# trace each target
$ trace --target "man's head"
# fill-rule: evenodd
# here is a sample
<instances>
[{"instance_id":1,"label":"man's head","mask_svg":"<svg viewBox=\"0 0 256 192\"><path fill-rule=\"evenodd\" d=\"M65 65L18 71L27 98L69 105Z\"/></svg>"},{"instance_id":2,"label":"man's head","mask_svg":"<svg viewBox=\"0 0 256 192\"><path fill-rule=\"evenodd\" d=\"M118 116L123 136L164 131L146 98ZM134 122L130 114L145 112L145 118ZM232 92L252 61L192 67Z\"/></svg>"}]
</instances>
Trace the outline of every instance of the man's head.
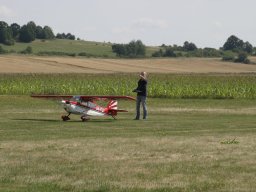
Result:
<instances>
[{"instance_id":1,"label":"man's head","mask_svg":"<svg viewBox=\"0 0 256 192\"><path fill-rule=\"evenodd\" d=\"M140 74L140 78L145 79L146 79L147 73L145 72L141 72Z\"/></svg>"}]
</instances>

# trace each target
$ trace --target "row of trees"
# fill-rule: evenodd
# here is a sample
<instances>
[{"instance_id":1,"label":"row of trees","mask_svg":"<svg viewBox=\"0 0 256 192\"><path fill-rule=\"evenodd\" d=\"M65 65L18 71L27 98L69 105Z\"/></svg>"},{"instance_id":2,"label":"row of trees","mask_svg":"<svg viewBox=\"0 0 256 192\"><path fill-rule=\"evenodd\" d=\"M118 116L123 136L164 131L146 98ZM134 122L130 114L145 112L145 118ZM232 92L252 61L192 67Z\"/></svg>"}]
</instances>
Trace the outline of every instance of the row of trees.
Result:
<instances>
[{"instance_id":1,"label":"row of trees","mask_svg":"<svg viewBox=\"0 0 256 192\"><path fill-rule=\"evenodd\" d=\"M133 40L128 44L113 44L112 46L112 50L117 56L122 57L144 57L146 52L146 47L142 42L141 40L136 40L138 41Z\"/></svg>"},{"instance_id":2,"label":"row of trees","mask_svg":"<svg viewBox=\"0 0 256 192\"><path fill-rule=\"evenodd\" d=\"M33 41L36 39L52 39L56 38L63 39L68 39L75 40L75 36L69 33L65 34L65 33L60 34L59 32L55 38L55 36L51 27L47 26L42 27L42 26L37 25L32 21L31 21L26 24L22 26L16 23L14 23L9 26L6 22L2 21L0 21L0 43L2 43L8 45L13 45L16 41L28 43Z\"/></svg>"},{"instance_id":3,"label":"row of trees","mask_svg":"<svg viewBox=\"0 0 256 192\"><path fill-rule=\"evenodd\" d=\"M75 40L76 39L75 35L73 35L70 33L64 34L66 33L57 33L56 38L59 39L66 39Z\"/></svg>"},{"instance_id":4,"label":"row of trees","mask_svg":"<svg viewBox=\"0 0 256 192\"><path fill-rule=\"evenodd\" d=\"M183 46L179 46L175 45L171 46L167 46L163 44L158 51L154 52L151 57L188 57L192 56L197 57L222 57L223 60L228 61L241 62L246 63L250 63L250 61L247 57L249 56L247 55L255 55L256 53L256 48L253 47L248 41L246 42L233 35L231 35L220 49L208 48L200 49L202 48L197 48L197 47L194 43L186 41L184 42Z\"/></svg>"},{"instance_id":5,"label":"row of trees","mask_svg":"<svg viewBox=\"0 0 256 192\"><path fill-rule=\"evenodd\" d=\"M134 40L127 44L113 44L112 46L112 50L117 56L122 57L144 57L146 52L146 47L142 42L141 40L137 40L137 41ZM170 46L162 45L160 50L153 53L152 56L155 57L172 57L183 56L180 54L175 53L178 51L191 52L198 50L197 46L194 43L186 41L183 46L183 47L175 45L174 47Z\"/></svg>"},{"instance_id":6,"label":"row of trees","mask_svg":"<svg viewBox=\"0 0 256 192\"><path fill-rule=\"evenodd\" d=\"M21 42L25 42L27 43L35 40L36 39L51 39L55 38L55 36L52 30L49 26L46 26L42 27L38 25L38 26L32 21L29 22L25 25L21 26L16 23L14 23L9 26L6 22L2 21L0 21L0 43L2 43L8 45L12 45L17 41Z\"/></svg>"}]
</instances>

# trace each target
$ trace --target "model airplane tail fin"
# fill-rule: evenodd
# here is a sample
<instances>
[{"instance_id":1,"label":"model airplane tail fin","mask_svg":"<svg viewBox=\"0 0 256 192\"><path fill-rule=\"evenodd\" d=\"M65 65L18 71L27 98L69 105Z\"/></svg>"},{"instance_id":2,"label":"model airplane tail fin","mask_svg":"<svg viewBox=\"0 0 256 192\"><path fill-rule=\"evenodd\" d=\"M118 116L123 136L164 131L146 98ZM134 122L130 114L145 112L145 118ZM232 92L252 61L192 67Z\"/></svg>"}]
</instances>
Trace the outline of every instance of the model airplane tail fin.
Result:
<instances>
[{"instance_id":1,"label":"model airplane tail fin","mask_svg":"<svg viewBox=\"0 0 256 192\"><path fill-rule=\"evenodd\" d=\"M117 104L118 104L117 100L112 100L108 103L107 110L108 110L108 114L112 116L116 116L117 114L117 112L129 112L125 110L118 110Z\"/></svg>"},{"instance_id":2,"label":"model airplane tail fin","mask_svg":"<svg viewBox=\"0 0 256 192\"><path fill-rule=\"evenodd\" d=\"M117 110L118 101L116 100L110 100L107 106L107 109L110 110Z\"/></svg>"}]
</instances>

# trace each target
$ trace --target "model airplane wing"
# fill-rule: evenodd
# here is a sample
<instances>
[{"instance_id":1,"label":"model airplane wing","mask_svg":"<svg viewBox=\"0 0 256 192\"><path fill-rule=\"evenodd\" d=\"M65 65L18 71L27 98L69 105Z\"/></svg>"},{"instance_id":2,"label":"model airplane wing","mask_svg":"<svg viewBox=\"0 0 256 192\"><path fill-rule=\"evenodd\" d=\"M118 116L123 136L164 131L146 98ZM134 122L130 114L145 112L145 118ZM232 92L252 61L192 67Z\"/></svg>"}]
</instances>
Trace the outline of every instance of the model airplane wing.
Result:
<instances>
[{"instance_id":1,"label":"model airplane wing","mask_svg":"<svg viewBox=\"0 0 256 192\"><path fill-rule=\"evenodd\" d=\"M74 97L71 95L37 95L33 94L30 96L35 98L50 99L70 99Z\"/></svg>"},{"instance_id":2,"label":"model airplane wing","mask_svg":"<svg viewBox=\"0 0 256 192\"><path fill-rule=\"evenodd\" d=\"M79 97L80 98L84 101L89 101L105 99L110 100L118 100L123 99L132 100L136 100L135 98L128 96L111 96L95 95L80 95L76 96L72 95L38 95L32 94L31 97L37 98L54 99L70 99L75 97Z\"/></svg>"},{"instance_id":3,"label":"model airplane wing","mask_svg":"<svg viewBox=\"0 0 256 192\"><path fill-rule=\"evenodd\" d=\"M135 98L128 96L107 96L97 95L93 96L87 95L81 95L80 98L82 98L84 100L96 100L101 99L116 100L124 99L131 100L135 100Z\"/></svg>"}]
</instances>

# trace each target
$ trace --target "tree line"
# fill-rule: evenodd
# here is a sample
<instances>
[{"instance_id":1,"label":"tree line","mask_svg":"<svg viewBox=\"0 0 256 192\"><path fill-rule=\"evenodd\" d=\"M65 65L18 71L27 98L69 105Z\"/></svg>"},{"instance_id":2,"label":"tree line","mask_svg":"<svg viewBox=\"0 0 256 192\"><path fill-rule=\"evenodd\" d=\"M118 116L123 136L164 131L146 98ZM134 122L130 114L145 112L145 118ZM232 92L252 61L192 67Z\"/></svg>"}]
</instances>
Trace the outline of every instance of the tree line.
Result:
<instances>
[{"instance_id":1,"label":"tree line","mask_svg":"<svg viewBox=\"0 0 256 192\"><path fill-rule=\"evenodd\" d=\"M136 40L138 41L132 40L130 43L126 44L113 44L112 47L112 51L119 57L144 57L146 52L146 47L142 42L141 40Z\"/></svg>"},{"instance_id":2,"label":"tree line","mask_svg":"<svg viewBox=\"0 0 256 192\"><path fill-rule=\"evenodd\" d=\"M192 42L185 41L183 46L173 45L168 46L164 44L160 46L159 50L152 53L151 57L221 57L225 61L230 61L246 63L250 63L250 60L248 59L248 55L256 55L256 48L251 45L248 41L245 42L234 35L231 35L226 41L222 47L218 49L212 48L199 48ZM141 40L134 41L134 40L127 44L112 44L112 51L119 57L145 57L146 47Z\"/></svg>"},{"instance_id":3,"label":"tree line","mask_svg":"<svg viewBox=\"0 0 256 192\"><path fill-rule=\"evenodd\" d=\"M249 41L245 42L232 34L226 41L222 47L218 49L210 48L197 48L197 47L194 43L186 41L184 42L183 46L179 46L175 45L171 46L167 46L163 44L160 49L152 54L153 57L166 57L170 56L171 57L184 56L213 57L218 57L222 55L225 51L230 51L234 53L237 53L244 52L250 55L255 54L255 48L248 42Z\"/></svg>"},{"instance_id":4,"label":"tree line","mask_svg":"<svg viewBox=\"0 0 256 192\"><path fill-rule=\"evenodd\" d=\"M217 49L213 48L198 48L195 43L186 41L184 43L182 46L174 45L161 45L158 50L152 53L151 57L221 57L225 61L230 61L248 63L250 62L247 57L250 55L256 55L256 48L252 46L252 44L247 41L245 42L234 35L231 35L226 41L221 48ZM55 36L51 27L47 26L43 27L35 24L35 22L31 21L26 24L21 26L17 23L13 23L10 25L3 21L0 21L0 43L7 45L13 45L17 42L23 42L28 43L33 41L36 39L40 39L44 40L57 38L58 39L67 39L74 40L77 38L70 33L59 33ZM141 58L146 56L146 47L141 40L133 40L127 44L112 44L112 50L116 55L118 57L127 57L132 58L141 57ZM0 53L7 53L5 52L0 45Z\"/></svg>"},{"instance_id":5,"label":"tree line","mask_svg":"<svg viewBox=\"0 0 256 192\"><path fill-rule=\"evenodd\" d=\"M75 40L75 36L69 33L66 34L64 33L61 34L59 33L55 36L51 27L47 26L42 27L42 26L34 24L36 23L32 21L31 21L26 24L22 26L16 23L13 23L10 25L3 21L0 21L0 43L2 43L6 45L14 45L16 41L17 42L23 42L28 43L33 41L36 39L46 39L44 40L57 38L62 39L70 39Z\"/></svg>"}]
</instances>

